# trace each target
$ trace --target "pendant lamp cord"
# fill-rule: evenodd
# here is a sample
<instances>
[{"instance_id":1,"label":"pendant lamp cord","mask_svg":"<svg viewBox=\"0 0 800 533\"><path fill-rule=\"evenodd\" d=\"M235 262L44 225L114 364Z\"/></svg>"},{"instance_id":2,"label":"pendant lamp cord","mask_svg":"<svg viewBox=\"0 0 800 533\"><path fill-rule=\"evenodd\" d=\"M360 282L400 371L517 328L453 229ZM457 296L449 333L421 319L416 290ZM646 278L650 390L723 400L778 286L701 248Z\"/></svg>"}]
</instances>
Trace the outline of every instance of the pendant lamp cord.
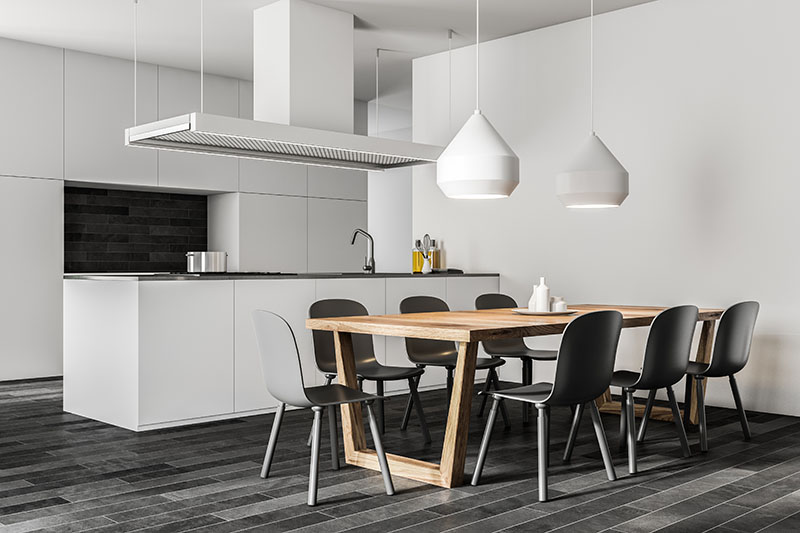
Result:
<instances>
[{"instance_id":1,"label":"pendant lamp cord","mask_svg":"<svg viewBox=\"0 0 800 533\"><path fill-rule=\"evenodd\" d=\"M200 14L200 112L204 113L204 0L199 0Z\"/></svg>"},{"instance_id":2,"label":"pendant lamp cord","mask_svg":"<svg viewBox=\"0 0 800 533\"><path fill-rule=\"evenodd\" d=\"M449 28L448 33L448 133L452 134L452 48L453 30Z\"/></svg>"},{"instance_id":3,"label":"pendant lamp cord","mask_svg":"<svg viewBox=\"0 0 800 533\"><path fill-rule=\"evenodd\" d=\"M375 97L375 137L380 137L379 124L379 75L380 53L381 49L376 47L375 77L376 81L375 92L376 92Z\"/></svg>"},{"instance_id":4,"label":"pendant lamp cord","mask_svg":"<svg viewBox=\"0 0 800 533\"><path fill-rule=\"evenodd\" d=\"M593 136L595 132L594 127L594 0L590 0L590 129Z\"/></svg>"},{"instance_id":5,"label":"pendant lamp cord","mask_svg":"<svg viewBox=\"0 0 800 533\"><path fill-rule=\"evenodd\" d=\"M138 0L133 0L133 125L137 126L137 92L138 60L138 44L137 40L138 26Z\"/></svg>"},{"instance_id":6,"label":"pendant lamp cord","mask_svg":"<svg viewBox=\"0 0 800 533\"><path fill-rule=\"evenodd\" d=\"M480 0L476 0L476 111L477 114L480 110L480 55L479 50L480 38Z\"/></svg>"}]
</instances>

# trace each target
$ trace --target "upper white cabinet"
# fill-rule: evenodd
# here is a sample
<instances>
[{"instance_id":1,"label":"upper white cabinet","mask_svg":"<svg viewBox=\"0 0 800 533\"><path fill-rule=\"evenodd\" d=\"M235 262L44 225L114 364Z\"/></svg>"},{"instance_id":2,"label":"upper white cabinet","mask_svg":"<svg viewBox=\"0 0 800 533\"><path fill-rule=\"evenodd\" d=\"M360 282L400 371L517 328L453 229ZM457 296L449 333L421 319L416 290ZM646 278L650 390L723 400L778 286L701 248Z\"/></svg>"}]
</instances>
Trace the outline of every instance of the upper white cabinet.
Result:
<instances>
[{"instance_id":1,"label":"upper white cabinet","mask_svg":"<svg viewBox=\"0 0 800 533\"><path fill-rule=\"evenodd\" d=\"M367 200L367 172L325 167L308 166L308 196L315 197L354 200Z\"/></svg>"},{"instance_id":2,"label":"upper white cabinet","mask_svg":"<svg viewBox=\"0 0 800 533\"><path fill-rule=\"evenodd\" d=\"M64 61L64 166L64 176L67 180L108 183L153 186L157 184L157 154L156 150L128 147L124 145L124 130L134 124L133 62L124 60L66 50ZM157 71L154 65L139 64L137 78L137 122L142 123L157 120Z\"/></svg>"},{"instance_id":3,"label":"upper white cabinet","mask_svg":"<svg viewBox=\"0 0 800 533\"><path fill-rule=\"evenodd\" d=\"M61 179L63 175L63 50L0 38L0 64L3 70L0 87L0 175L51 178Z\"/></svg>"},{"instance_id":4,"label":"upper white cabinet","mask_svg":"<svg viewBox=\"0 0 800 533\"><path fill-rule=\"evenodd\" d=\"M163 187L170 187L212 191L229 191L233 192L238 190L238 163L236 158L168 151L158 151L158 184ZM197 72L158 66L158 118L162 119L188 113L200 111L200 76ZM239 117L239 82L235 79L211 75L204 75L204 112L214 114L235 117Z\"/></svg>"},{"instance_id":5,"label":"upper white cabinet","mask_svg":"<svg viewBox=\"0 0 800 533\"><path fill-rule=\"evenodd\" d=\"M350 245L352 234L355 228L366 229L367 219L367 203L359 201L308 198L308 272L362 272L367 247L366 240L360 236L354 245Z\"/></svg>"},{"instance_id":6,"label":"upper white cabinet","mask_svg":"<svg viewBox=\"0 0 800 533\"><path fill-rule=\"evenodd\" d=\"M239 191L245 192L275 194L297 196L307 196L307 172L310 167L299 164L283 163L241 158L239 162L240 177L239 182Z\"/></svg>"}]
</instances>

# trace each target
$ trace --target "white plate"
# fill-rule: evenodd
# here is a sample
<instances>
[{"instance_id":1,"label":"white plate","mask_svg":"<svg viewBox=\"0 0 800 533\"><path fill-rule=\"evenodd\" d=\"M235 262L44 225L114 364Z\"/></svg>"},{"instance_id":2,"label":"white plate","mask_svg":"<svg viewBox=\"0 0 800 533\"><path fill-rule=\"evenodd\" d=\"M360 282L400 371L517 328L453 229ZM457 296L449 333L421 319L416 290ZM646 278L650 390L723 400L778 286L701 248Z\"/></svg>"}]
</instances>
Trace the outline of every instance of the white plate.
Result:
<instances>
[{"instance_id":1,"label":"white plate","mask_svg":"<svg viewBox=\"0 0 800 533\"><path fill-rule=\"evenodd\" d=\"M537 316L564 316L573 314L577 312L576 310L558 311L542 312L532 311L527 308L516 308L512 310L513 312L519 314Z\"/></svg>"}]
</instances>

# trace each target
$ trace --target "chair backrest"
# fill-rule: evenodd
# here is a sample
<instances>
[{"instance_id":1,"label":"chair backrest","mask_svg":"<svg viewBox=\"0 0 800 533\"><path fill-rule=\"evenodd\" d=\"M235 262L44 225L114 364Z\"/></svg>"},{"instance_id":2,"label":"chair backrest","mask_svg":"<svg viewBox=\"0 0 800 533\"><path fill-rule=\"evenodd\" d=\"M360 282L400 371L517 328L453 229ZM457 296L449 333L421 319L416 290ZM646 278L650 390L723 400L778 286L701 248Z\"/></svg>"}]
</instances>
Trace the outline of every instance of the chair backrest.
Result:
<instances>
[{"instance_id":1,"label":"chair backrest","mask_svg":"<svg viewBox=\"0 0 800 533\"><path fill-rule=\"evenodd\" d=\"M511 354L527 350L527 347L522 338L514 338L512 339L503 339L483 341L483 345L486 352L491 355L498 355ZM516 301L511 297L507 295L499 293L488 293L478 296L475 302L475 306L477 310L508 308L514 308L518 307Z\"/></svg>"},{"instance_id":2,"label":"chair backrest","mask_svg":"<svg viewBox=\"0 0 800 533\"><path fill-rule=\"evenodd\" d=\"M352 316L365 316L369 314L365 306L358 302L346 299L327 299L314 302L309 309L309 318L326 318ZM333 332L329 331L313 330L312 334L316 364L320 371L333 374L337 373ZM376 364L372 336L363 334L352 334L353 346L356 365Z\"/></svg>"},{"instance_id":3,"label":"chair backrest","mask_svg":"<svg viewBox=\"0 0 800 533\"><path fill-rule=\"evenodd\" d=\"M564 331L556 362L556 370L551 394L543 403L554 405L573 405L592 401L603 394L608 388L611 381L622 324L622 314L612 309L584 314L571 321Z\"/></svg>"},{"instance_id":4,"label":"chair backrest","mask_svg":"<svg viewBox=\"0 0 800 533\"><path fill-rule=\"evenodd\" d=\"M252 314L261 361L262 371L267 388L270 394L281 402L298 407L312 407L311 403L306 396L299 354L294 334L289 324L280 315L264 310L255 310Z\"/></svg>"},{"instance_id":5,"label":"chair backrest","mask_svg":"<svg viewBox=\"0 0 800 533\"><path fill-rule=\"evenodd\" d=\"M742 369L748 361L755 324L760 307L759 303L754 301L747 301L738 303L728 308L723 314L719 321L712 357L709 368L704 375L711 377L720 377L734 374Z\"/></svg>"},{"instance_id":6,"label":"chair backrest","mask_svg":"<svg viewBox=\"0 0 800 533\"><path fill-rule=\"evenodd\" d=\"M658 389L674 385L685 375L689 360L692 342L698 319L698 307L691 305L685 305L667 309L658 314L651 325L644 356L641 373L637 386L643 389Z\"/></svg>"},{"instance_id":7,"label":"chair backrest","mask_svg":"<svg viewBox=\"0 0 800 533\"><path fill-rule=\"evenodd\" d=\"M411 338L405 338L407 356L412 363L417 363L423 361L428 361L432 358L450 356L457 354L457 349L455 343L451 341L446 341ZM410 296L401 301L400 310L402 314L413 313L438 312L446 312L450 310L446 302L436 297L430 296Z\"/></svg>"}]
</instances>

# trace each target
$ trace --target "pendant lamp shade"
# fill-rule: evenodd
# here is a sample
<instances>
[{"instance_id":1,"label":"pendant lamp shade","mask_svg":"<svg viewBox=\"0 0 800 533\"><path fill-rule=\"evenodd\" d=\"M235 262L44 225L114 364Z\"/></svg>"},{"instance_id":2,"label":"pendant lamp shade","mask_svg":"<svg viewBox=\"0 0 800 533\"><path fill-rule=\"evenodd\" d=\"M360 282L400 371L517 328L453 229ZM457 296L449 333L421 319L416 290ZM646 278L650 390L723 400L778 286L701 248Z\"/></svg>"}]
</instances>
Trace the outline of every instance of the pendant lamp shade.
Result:
<instances>
[{"instance_id":1,"label":"pendant lamp shade","mask_svg":"<svg viewBox=\"0 0 800 533\"><path fill-rule=\"evenodd\" d=\"M467 121L439 157L437 163L437 184L447 197L461 199L487 199L508 197L519 183L519 160L517 156L483 114L477 110Z\"/></svg>"},{"instance_id":2,"label":"pendant lamp shade","mask_svg":"<svg viewBox=\"0 0 800 533\"><path fill-rule=\"evenodd\" d=\"M566 207L575 208L598 208L619 207L628 195L629 174L613 154L596 134L592 133L584 143L567 169L557 176L556 191L558 197Z\"/></svg>"}]
</instances>

